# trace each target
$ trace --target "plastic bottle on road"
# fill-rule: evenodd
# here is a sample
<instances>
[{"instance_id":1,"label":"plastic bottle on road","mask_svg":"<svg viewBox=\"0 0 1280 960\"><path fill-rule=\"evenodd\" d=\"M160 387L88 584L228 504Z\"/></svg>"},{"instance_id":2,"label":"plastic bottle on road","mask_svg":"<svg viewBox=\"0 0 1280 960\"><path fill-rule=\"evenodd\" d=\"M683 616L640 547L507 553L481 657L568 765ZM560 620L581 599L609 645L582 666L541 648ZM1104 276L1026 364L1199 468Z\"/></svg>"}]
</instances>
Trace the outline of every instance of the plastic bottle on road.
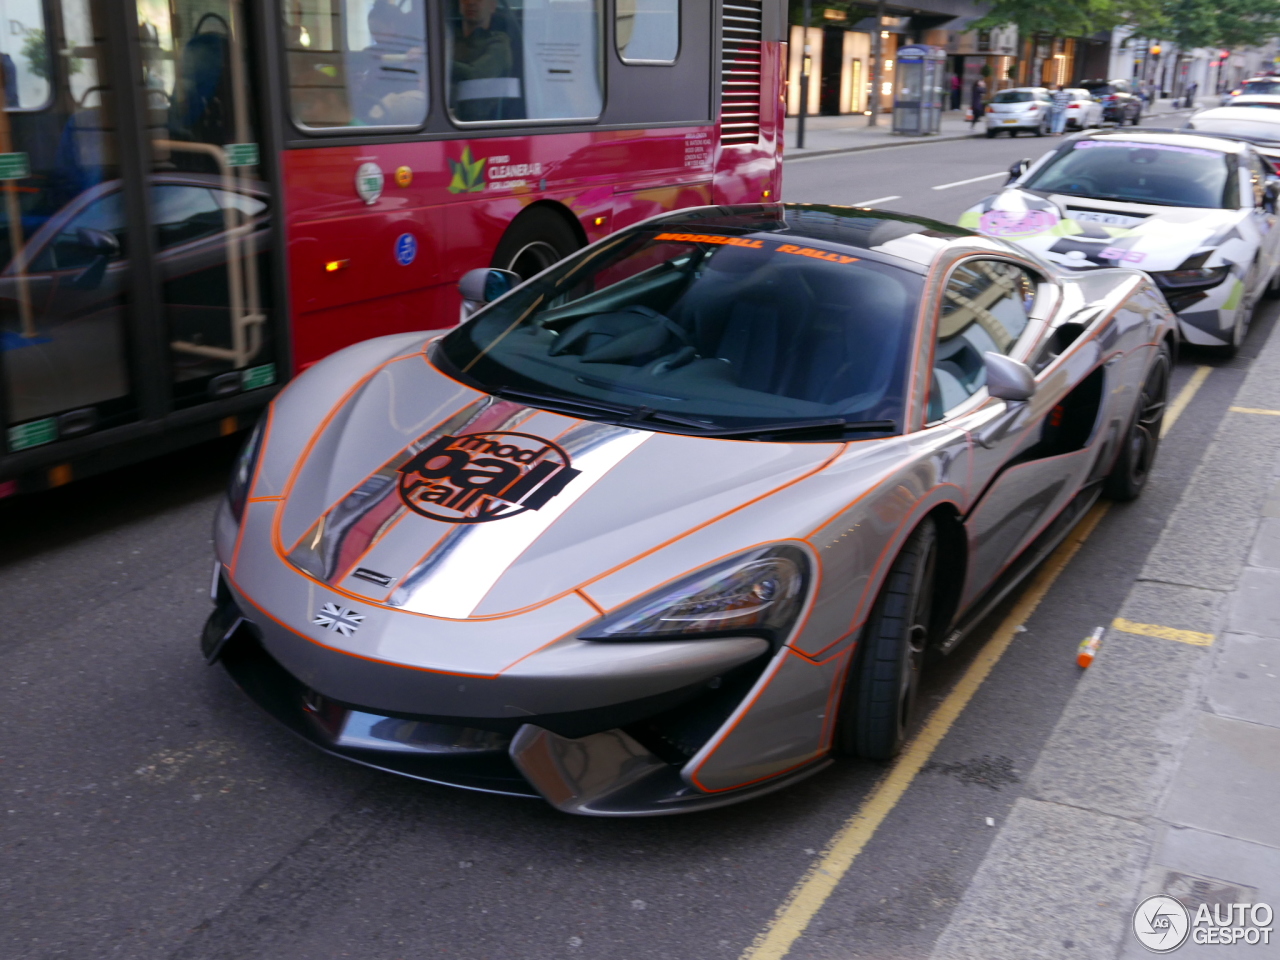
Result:
<instances>
[{"instance_id":1,"label":"plastic bottle on road","mask_svg":"<svg viewBox=\"0 0 1280 960\"><path fill-rule=\"evenodd\" d=\"M1088 636L1081 641L1078 648L1076 662L1082 668L1087 668L1092 664L1099 648L1104 631L1103 627L1099 626Z\"/></svg>"}]
</instances>

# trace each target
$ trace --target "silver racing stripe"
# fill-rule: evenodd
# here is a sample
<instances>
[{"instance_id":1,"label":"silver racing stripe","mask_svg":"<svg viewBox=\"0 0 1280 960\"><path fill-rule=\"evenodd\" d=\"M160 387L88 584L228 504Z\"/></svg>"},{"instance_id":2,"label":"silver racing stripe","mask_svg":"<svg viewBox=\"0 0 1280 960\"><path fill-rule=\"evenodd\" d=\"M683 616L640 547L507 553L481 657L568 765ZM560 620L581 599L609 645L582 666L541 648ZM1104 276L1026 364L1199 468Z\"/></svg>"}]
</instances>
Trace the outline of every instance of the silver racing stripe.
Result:
<instances>
[{"instance_id":1,"label":"silver racing stripe","mask_svg":"<svg viewBox=\"0 0 1280 960\"><path fill-rule=\"evenodd\" d=\"M458 526L443 538L439 546L404 578L387 603L415 613L454 619L467 619L501 577L535 540L579 498L645 441L652 433L590 422L569 432L558 441L581 472L561 493L540 509L490 523Z\"/></svg>"},{"instance_id":2,"label":"silver racing stripe","mask_svg":"<svg viewBox=\"0 0 1280 960\"><path fill-rule=\"evenodd\" d=\"M407 509L397 494L397 473L404 463L439 437L470 428L497 431L509 429L543 411L486 396L466 406L434 430L415 441L375 471L353 491L320 516L288 556L290 563L309 574L330 584L339 583Z\"/></svg>"}]
</instances>

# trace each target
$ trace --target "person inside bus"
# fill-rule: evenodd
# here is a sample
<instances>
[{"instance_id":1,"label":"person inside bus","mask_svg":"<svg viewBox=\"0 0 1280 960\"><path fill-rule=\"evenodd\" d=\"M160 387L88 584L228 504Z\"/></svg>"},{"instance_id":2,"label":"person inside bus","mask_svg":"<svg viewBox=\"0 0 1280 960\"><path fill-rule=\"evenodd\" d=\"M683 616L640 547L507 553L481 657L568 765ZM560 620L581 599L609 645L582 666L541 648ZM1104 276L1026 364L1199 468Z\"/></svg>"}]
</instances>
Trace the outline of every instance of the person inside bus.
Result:
<instances>
[{"instance_id":1,"label":"person inside bus","mask_svg":"<svg viewBox=\"0 0 1280 960\"><path fill-rule=\"evenodd\" d=\"M519 98L519 81L514 74L515 61L510 33L505 27L506 17L498 18L498 0L458 0L458 16L453 29L451 74L455 117L464 121L504 119L504 99Z\"/></svg>"},{"instance_id":2,"label":"person inside bus","mask_svg":"<svg viewBox=\"0 0 1280 960\"><path fill-rule=\"evenodd\" d=\"M359 123L373 125L414 125L422 122L426 115L425 41L422 7L416 0L376 0L369 9L366 21L372 43L349 60L352 113Z\"/></svg>"}]
</instances>

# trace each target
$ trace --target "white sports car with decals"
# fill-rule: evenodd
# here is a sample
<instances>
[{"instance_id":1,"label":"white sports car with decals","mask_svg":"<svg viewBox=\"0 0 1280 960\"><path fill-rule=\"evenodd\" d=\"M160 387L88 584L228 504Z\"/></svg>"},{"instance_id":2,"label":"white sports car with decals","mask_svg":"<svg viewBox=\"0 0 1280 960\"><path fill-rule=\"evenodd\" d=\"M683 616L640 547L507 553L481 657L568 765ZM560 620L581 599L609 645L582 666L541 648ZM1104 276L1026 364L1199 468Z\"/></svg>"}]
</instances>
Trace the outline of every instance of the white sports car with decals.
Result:
<instances>
[{"instance_id":1,"label":"white sports car with decals","mask_svg":"<svg viewBox=\"0 0 1280 960\"><path fill-rule=\"evenodd\" d=\"M1232 355L1243 340L1259 295L1280 296L1280 231L1276 230L1277 179L1271 167L1249 143L1189 132L1101 132L1072 138L1030 166L1026 160L1014 165L1007 187L962 214L960 225L1011 241L1064 268L1079 270L1122 265L1140 268L1153 278L1178 316L1185 341Z\"/></svg>"},{"instance_id":2,"label":"white sports car with decals","mask_svg":"<svg viewBox=\"0 0 1280 960\"><path fill-rule=\"evenodd\" d=\"M1172 313L1145 274L1124 268L1064 274L1010 245L930 220L855 208L766 205L685 210L628 228L584 249L511 290L504 271L473 271L461 285L479 309L455 331L393 335L353 346L312 367L278 396L246 446L216 521L215 609L203 633L203 652L290 729L326 751L376 768L472 789L544 798L562 811L607 816L678 813L756 797L818 771L839 754L887 759L904 744L926 655L946 655L1070 530L1099 494L1132 499L1144 488L1157 449L1176 333Z\"/></svg>"}]
</instances>

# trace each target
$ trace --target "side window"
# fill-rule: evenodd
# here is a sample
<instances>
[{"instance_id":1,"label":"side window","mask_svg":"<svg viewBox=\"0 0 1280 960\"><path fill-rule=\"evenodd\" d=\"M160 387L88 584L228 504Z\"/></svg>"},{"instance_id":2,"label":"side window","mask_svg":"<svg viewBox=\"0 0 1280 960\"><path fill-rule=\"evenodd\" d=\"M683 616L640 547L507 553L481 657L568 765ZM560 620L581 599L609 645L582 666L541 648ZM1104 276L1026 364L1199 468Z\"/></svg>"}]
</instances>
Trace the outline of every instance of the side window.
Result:
<instances>
[{"instance_id":1,"label":"side window","mask_svg":"<svg viewBox=\"0 0 1280 960\"><path fill-rule=\"evenodd\" d=\"M954 270L944 290L935 349L934 371L927 420L940 420L947 412L965 401L986 383L986 374L983 355L988 352L1007 353L1026 327L1036 294L1036 281L1027 271L1013 264L995 260L976 260L966 262Z\"/></svg>"},{"instance_id":2,"label":"side window","mask_svg":"<svg viewBox=\"0 0 1280 960\"><path fill-rule=\"evenodd\" d=\"M449 107L455 121L467 123L518 120L597 120L604 106L601 73L603 0L446 0L448 19Z\"/></svg>"},{"instance_id":3,"label":"side window","mask_svg":"<svg viewBox=\"0 0 1280 960\"><path fill-rule=\"evenodd\" d=\"M3 84L4 108L8 110L40 109L50 101L53 55L45 29L43 5L39 3L9 4L5 13L6 29L0 32L0 80ZM75 73L82 60L69 56L67 50L65 63L69 73Z\"/></svg>"},{"instance_id":4,"label":"side window","mask_svg":"<svg viewBox=\"0 0 1280 960\"><path fill-rule=\"evenodd\" d=\"M680 0L617 0L616 17L616 43L619 56L625 63L674 63L678 55L680 43Z\"/></svg>"},{"instance_id":5,"label":"side window","mask_svg":"<svg viewBox=\"0 0 1280 960\"><path fill-rule=\"evenodd\" d=\"M159 248L163 250L185 243L219 234L225 231L225 217L211 190L201 187L170 184L164 184L152 187L152 213L155 223Z\"/></svg>"},{"instance_id":6,"label":"side window","mask_svg":"<svg viewBox=\"0 0 1280 960\"><path fill-rule=\"evenodd\" d=\"M294 123L301 128L317 129L420 126L427 116L427 94L425 0L292 0L282 5L291 111Z\"/></svg>"}]
</instances>

